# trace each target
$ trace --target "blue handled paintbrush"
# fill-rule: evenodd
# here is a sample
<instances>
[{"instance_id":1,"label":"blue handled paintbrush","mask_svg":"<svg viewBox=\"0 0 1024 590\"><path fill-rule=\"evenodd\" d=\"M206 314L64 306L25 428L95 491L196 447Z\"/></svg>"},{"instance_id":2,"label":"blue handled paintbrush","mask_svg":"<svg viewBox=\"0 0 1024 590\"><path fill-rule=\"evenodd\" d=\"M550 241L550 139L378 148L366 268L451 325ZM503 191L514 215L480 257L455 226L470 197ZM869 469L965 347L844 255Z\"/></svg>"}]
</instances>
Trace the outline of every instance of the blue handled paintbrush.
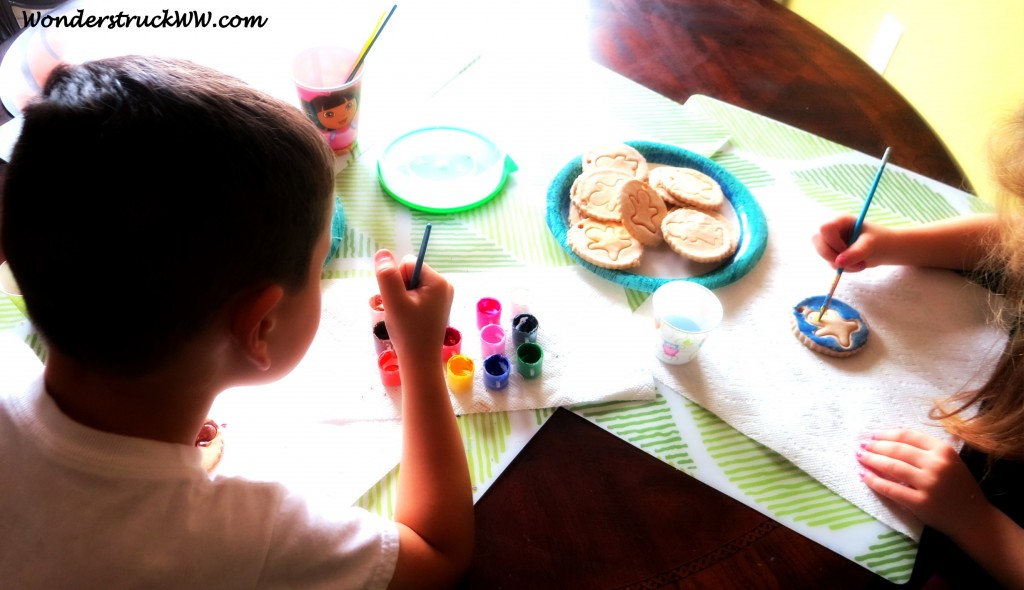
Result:
<instances>
[{"instance_id":1,"label":"blue handled paintbrush","mask_svg":"<svg viewBox=\"0 0 1024 590\"><path fill-rule=\"evenodd\" d=\"M890 155L891 148L887 147L884 153L880 164L866 198L859 216L856 221L848 242L848 246L853 244L858 238L865 218ZM825 302L819 312L818 321L820 322L823 315L828 309L840 279L845 269L841 267L837 269L837 272Z\"/></svg>"},{"instance_id":2,"label":"blue handled paintbrush","mask_svg":"<svg viewBox=\"0 0 1024 590\"><path fill-rule=\"evenodd\" d=\"M432 227L432 224L427 223L424 232L415 266L407 288L411 290L418 287L422 265L423 263Z\"/></svg>"}]
</instances>

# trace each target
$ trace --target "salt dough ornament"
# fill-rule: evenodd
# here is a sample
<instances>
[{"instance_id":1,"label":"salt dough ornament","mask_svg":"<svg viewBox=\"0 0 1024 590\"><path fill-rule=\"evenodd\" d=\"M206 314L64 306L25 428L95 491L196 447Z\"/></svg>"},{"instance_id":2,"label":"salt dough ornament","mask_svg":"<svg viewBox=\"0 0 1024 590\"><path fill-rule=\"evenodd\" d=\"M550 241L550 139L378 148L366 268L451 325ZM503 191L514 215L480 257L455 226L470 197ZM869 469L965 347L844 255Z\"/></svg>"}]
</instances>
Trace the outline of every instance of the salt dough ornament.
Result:
<instances>
[{"instance_id":1,"label":"salt dough ornament","mask_svg":"<svg viewBox=\"0 0 1024 590\"><path fill-rule=\"evenodd\" d=\"M845 357L855 354L865 345L869 334L868 325L859 312L843 301L833 298L824 315L819 318L821 308L827 296L813 296L803 300L792 308L791 322L794 333L803 344L815 352L836 357Z\"/></svg>"},{"instance_id":2,"label":"salt dough ornament","mask_svg":"<svg viewBox=\"0 0 1024 590\"><path fill-rule=\"evenodd\" d=\"M649 183L657 189L667 204L683 207L691 207L707 210L719 210L724 202L724 195L718 182L709 176L695 169L669 166L663 166L651 170L649 174Z\"/></svg>"},{"instance_id":3,"label":"salt dough ornament","mask_svg":"<svg viewBox=\"0 0 1024 590\"><path fill-rule=\"evenodd\" d=\"M623 269L635 267L640 264L643 247L622 225L584 218L567 231L567 240L571 248L580 258L597 266L612 269Z\"/></svg>"},{"instance_id":4,"label":"salt dough ornament","mask_svg":"<svg viewBox=\"0 0 1024 590\"><path fill-rule=\"evenodd\" d=\"M585 152L582 157L582 170L587 171L592 169L605 168L619 169L626 172L631 176L640 180L646 180L648 173L648 164L644 156L637 149L625 144L612 144L599 146Z\"/></svg>"},{"instance_id":5,"label":"salt dough ornament","mask_svg":"<svg viewBox=\"0 0 1024 590\"><path fill-rule=\"evenodd\" d=\"M611 168L597 168L584 171L577 179L570 192L571 201L578 206L581 212L585 217L608 222L621 223L620 198L622 188L625 183L635 179L631 174L623 170Z\"/></svg>"},{"instance_id":6,"label":"salt dough ornament","mask_svg":"<svg viewBox=\"0 0 1024 590\"><path fill-rule=\"evenodd\" d=\"M620 196L620 209L622 217L622 222L630 234L646 246L656 246L662 242L662 234L661 225L664 218L667 214L667 209L662 199L647 183L637 180L631 180L623 185Z\"/></svg>"},{"instance_id":7,"label":"salt dough ornament","mask_svg":"<svg viewBox=\"0 0 1024 590\"><path fill-rule=\"evenodd\" d=\"M670 210L662 221L661 227L664 241L678 254L699 263L709 263L721 261L735 253L738 245L738 238L728 219L716 212L685 208Z\"/></svg>"}]
</instances>

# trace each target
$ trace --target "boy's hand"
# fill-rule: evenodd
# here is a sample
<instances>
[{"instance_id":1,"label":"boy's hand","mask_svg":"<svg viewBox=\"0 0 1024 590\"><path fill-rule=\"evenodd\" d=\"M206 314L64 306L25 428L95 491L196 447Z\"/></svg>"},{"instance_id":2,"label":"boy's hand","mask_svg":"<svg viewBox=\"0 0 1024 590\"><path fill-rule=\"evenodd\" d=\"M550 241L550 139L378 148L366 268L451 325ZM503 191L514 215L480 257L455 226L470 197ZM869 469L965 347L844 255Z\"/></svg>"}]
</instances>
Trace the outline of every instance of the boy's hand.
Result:
<instances>
[{"instance_id":1,"label":"boy's hand","mask_svg":"<svg viewBox=\"0 0 1024 590\"><path fill-rule=\"evenodd\" d=\"M436 354L439 360L445 331L448 324L454 289L443 277L425 264L421 268L419 287L408 291L406 287L415 266L415 259L408 256L399 264L389 250L379 250L374 257L377 281L383 301L387 331L400 361L404 358L413 359Z\"/></svg>"},{"instance_id":2,"label":"boy's hand","mask_svg":"<svg viewBox=\"0 0 1024 590\"><path fill-rule=\"evenodd\" d=\"M862 478L870 488L906 507L928 525L953 538L959 538L966 528L974 526L989 507L988 501L966 466L952 447L938 439L913 430L893 430L879 433L863 444L857 460L868 469L862 472Z\"/></svg>"},{"instance_id":3,"label":"boy's hand","mask_svg":"<svg viewBox=\"0 0 1024 590\"><path fill-rule=\"evenodd\" d=\"M862 223L860 235L853 245L848 244L849 237L852 233L857 218L845 214L822 225L812 240L817 252L836 269L841 268L850 272L857 272L880 264L885 256L892 232L885 227L867 222Z\"/></svg>"}]
</instances>

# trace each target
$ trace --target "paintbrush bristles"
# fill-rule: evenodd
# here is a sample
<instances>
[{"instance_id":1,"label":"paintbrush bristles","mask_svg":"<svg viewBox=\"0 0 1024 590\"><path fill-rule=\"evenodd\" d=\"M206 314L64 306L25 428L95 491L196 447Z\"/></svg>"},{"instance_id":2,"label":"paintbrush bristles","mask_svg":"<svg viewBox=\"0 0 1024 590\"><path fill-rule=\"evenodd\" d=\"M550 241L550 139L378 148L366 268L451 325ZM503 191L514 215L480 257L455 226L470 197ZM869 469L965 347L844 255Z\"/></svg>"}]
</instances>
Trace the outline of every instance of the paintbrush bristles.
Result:
<instances>
[{"instance_id":1,"label":"paintbrush bristles","mask_svg":"<svg viewBox=\"0 0 1024 590\"><path fill-rule=\"evenodd\" d=\"M823 315L828 309L842 274L843 270L839 269L834 279L827 297L818 314L818 323L821 323Z\"/></svg>"}]
</instances>

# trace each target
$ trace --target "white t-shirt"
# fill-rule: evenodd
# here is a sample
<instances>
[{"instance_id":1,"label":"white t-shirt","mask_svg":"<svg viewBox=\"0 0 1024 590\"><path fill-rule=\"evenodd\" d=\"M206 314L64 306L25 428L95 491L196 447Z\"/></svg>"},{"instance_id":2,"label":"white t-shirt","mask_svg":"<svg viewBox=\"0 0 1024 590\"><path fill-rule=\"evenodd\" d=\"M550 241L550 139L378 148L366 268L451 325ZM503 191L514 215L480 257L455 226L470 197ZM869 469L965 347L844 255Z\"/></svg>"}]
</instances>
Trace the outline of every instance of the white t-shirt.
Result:
<instances>
[{"instance_id":1,"label":"white t-shirt","mask_svg":"<svg viewBox=\"0 0 1024 590\"><path fill-rule=\"evenodd\" d=\"M385 588L393 575L398 553L398 532L394 523L355 507L334 520L311 512L304 501L280 485L222 477L210 479L201 466L198 448L117 435L90 429L65 416L46 392L40 375L22 394L0 396L0 585L4 588L303 588Z\"/></svg>"}]
</instances>

